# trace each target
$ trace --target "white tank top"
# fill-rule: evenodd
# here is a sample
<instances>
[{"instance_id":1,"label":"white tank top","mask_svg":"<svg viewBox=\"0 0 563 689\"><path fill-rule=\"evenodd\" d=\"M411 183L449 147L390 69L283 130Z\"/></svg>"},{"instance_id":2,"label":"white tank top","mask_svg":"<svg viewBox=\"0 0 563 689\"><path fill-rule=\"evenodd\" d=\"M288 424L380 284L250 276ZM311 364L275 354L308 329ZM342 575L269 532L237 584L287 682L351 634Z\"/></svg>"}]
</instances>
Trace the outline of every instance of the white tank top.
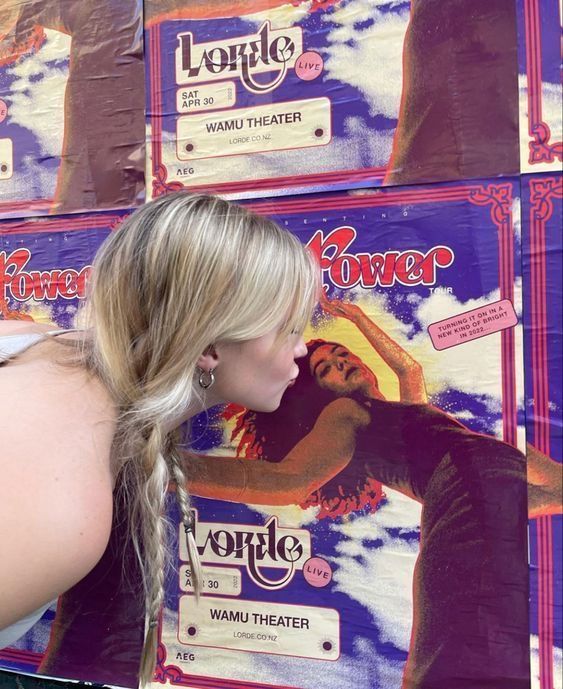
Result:
<instances>
[{"instance_id":1,"label":"white tank top","mask_svg":"<svg viewBox=\"0 0 563 689\"><path fill-rule=\"evenodd\" d=\"M50 336L56 336L63 333L76 331L76 329L71 329L67 330L54 330L41 333L32 333L9 335L0 337L0 364L5 362L14 357L24 352L32 346Z\"/></svg>"},{"instance_id":2,"label":"white tank top","mask_svg":"<svg viewBox=\"0 0 563 689\"><path fill-rule=\"evenodd\" d=\"M75 330L54 330L42 333L31 333L11 335L0 337L0 364L24 352L35 344L43 340L48 336L55 336L67 332L72 332ZM6 628L0 630L0 649L10 645L27 633L31 628L43 615L46 611L55 601L51 601L35 611Z\"/></svg>"}]
</instances>

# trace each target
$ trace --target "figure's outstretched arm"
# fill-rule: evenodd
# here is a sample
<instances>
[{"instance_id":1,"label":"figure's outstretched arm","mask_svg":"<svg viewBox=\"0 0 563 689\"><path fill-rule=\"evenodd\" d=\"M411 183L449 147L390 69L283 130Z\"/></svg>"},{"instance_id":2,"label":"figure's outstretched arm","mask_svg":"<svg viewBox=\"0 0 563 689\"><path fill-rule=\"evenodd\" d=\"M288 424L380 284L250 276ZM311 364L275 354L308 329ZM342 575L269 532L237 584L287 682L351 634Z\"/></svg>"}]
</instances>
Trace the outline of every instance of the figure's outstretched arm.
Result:
<instances>
[{"instance_id":1,"label":"figure's outstretched arm","mask_svg":"<svg viewBox=\"0 0 563 689\"><path fill-rule=\"evenodd\" d=\"M33 321L33 318L24 312L20 312L16 310L11 310L5 300L0 298L0 320L16 320Z\"/></svg>"},{"instance_id":2,"label":"figure's outstretched arm","mask_svg":"<svg viewBox=\"0 0 563 689\"><path fill-rule=\"evenodd\" d=\"M333 316L346 318L352 322L366 338L372 347L398 377L401 401L409 403L424 403L428 402L422 366L415 360L364 313L358 305L337 300L330 300L323 294L320 303L323 310Z\"/></svg>"},{"instance_id":3,"label":"figure's outstretched arm","mask_svg":"<svg viewBox=\"0 0 563 689\"><path fill-rule=\"evenodd\" d=\"M289 4L290 0L147 0L145 4L145 22L146 26L170 19L206 19L227 17L264 11L278 7L282 5ZM294 5L296 0L292 0Z\"/></svg>"},{"instance_id":4,"label":"figure's outstretched arm","mask_svg":"<svg viewBox=\"0 0 563 689\"><path fill-rule=\"evenodd\" d=\"M528 443L527 448L528 506L529 518L535 518L550 515L563 514L563 464L555 461Z\"/></svg>"},{"instance_id":5,"label":"figure's outstretched arm","mask_svg":"<svg viewBox=\"0 0 563 689\"><path fill-rule=\"evenodd\" d=\"M366 408L350 398L338 398L324 408L310 432L302 438L282 460L277 463L260 460L250 460L216 456L199 456L183 452L183 467L188 479L189 490L199 496L236 502L272 505L298 504L342 470L354 456L356 432L370 423L370 414Z\"/></svg>"}]
</instances>

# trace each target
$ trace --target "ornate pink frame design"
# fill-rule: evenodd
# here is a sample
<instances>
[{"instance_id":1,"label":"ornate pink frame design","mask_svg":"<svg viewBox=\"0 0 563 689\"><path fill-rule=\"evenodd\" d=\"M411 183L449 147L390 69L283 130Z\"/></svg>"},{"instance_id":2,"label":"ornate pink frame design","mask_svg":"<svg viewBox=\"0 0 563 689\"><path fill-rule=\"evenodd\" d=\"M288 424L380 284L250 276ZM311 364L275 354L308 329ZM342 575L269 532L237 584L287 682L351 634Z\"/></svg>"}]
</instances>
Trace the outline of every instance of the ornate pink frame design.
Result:
<instances>
[{"instance_id":1,"label":"ornate pink frame design","mask_svg":"<svg viewBox=\"0 0 563 689\"><path fill-rule=\"evenodd\" d=\"M559 161L563 161L563 141L551 142L551 131L549 126L543 119L542 106L541 25L540 27L541 0L524 0L525 45L526 57L526 70L528 82L528 129L530 140L528 144L529 148L529 156L528 161L530 165L555 162L556 157Z\"/></svg>"}]
</instances>

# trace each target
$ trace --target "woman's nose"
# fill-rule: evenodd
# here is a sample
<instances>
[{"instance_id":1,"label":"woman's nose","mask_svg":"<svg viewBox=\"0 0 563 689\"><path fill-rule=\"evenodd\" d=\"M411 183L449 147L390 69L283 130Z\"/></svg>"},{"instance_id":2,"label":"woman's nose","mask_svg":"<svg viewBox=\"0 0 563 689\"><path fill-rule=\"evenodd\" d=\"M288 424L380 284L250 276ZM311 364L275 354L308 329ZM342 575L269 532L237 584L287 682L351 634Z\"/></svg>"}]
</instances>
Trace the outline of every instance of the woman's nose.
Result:
<instances>
[{"instance_id":1,"label":"woman's nose","mask_svg":"<svg viewBox=\"0 0 563 689\"><path fill-rule=\"evenodd\" d=\"M294 357L297 358L301 358L307 355L307 348L303 338L301 337L295 347L294 352Z\"/></svg>"},{"instance_id":2,"label":"woman's nose","mask_svg":"<svg viewBox=\"0 0 563 689\"><path fill-rule=\"evenodd\" d=\"M344 363L342 361L338 361L337 364L337 368L339 371L343 371L344 369Z\"/></svg>"}]
</instances>

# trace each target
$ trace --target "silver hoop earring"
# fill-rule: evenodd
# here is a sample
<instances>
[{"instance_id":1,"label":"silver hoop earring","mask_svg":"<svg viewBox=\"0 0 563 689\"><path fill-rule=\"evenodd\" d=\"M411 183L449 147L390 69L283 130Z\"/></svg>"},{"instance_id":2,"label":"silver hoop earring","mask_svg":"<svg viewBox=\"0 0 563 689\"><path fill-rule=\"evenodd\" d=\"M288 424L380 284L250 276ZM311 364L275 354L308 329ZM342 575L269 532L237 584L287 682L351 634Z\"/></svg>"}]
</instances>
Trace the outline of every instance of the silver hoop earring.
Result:
<instances>
[{"instance_id":1,"label":"silver hoop earring","mask_svg":"<svg viewBox=\"0 0 563 689\"><path fill-rule=\"evenodd\" d=\"M210 369L207 373L204 369L199 369L200 371L198 382L201 388L206 389L210 388L215 382L214 369Z\"/></svg>"}]
</instances>

